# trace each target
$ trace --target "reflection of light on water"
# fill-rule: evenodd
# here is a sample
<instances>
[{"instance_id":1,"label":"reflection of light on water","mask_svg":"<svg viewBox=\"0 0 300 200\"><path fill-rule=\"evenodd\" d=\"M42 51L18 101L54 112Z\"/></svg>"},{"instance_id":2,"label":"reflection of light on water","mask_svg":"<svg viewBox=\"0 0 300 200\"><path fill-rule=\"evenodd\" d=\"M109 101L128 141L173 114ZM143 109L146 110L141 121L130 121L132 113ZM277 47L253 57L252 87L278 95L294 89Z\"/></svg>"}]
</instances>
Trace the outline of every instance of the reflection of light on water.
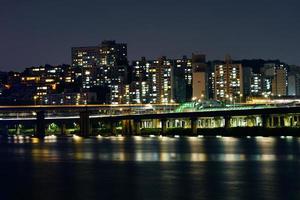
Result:
<instances>
[{"instance_id":1,"label":"reflection of light on water","mask_svg":"<svg viewBox=\"0 0 300 200\"><path fill-rule=\"evenodd\" d=\"M80 142L84 139L82 137L75 135L73 135L73 140L76 142Z\"/></svg>"},{"instance_id":2,"label":"reflection of light on water","mask_svg":"<svg viewBox=\"0 0 300 200\"><path fill-rule=\"evenodd\" d=\"M276 155L272 154L262 154L260 155L256 155L252 156L252 160L261 161L273 161L277 160Z\"/></svg>"},{"instance_id":3,"label":"reflection of light on water","mask_svg":"<svg viewBox=\"0 0 300 200\"><path fill-rule=\"evenodd\" d=\"M39 143L39 138L32 138L32 143Z\"/></svg>"},{"instance_id":4,"label":"reflection of light on water","mask_svg":"<svg viewBox=\"0 0 300 200\"><path fill-rule=\"evenodd\" d=\"M120 135L116 136L109 137L109 139L110 139L114 141L114 140L118 141L122 141L126 138L124 136Z\"/></svg>"},{"instance_id":5,"label":"reflection of light on water","mask_svg":"<svg viewBox=\"0 0 300 200\"><path fill-rule=\"evenodd\" d=\"M6 139L8 139L8 143L21 144L26 143L30 143L30 138L29 136L17 135L13 135L15 136L10 136Z\"/></svg>"},{"instance_id":6,"label":"reflection of light on water","mask_svg":"<svg viewBox=\"0 0 300 200\"><path fill-rule=\"evenodd\" d=\"M204 141L205 140L201 137L202 138L194 137L188 137L189 146L192 153L193 152L205 152L203 143Z\"/></svg>"},{"instance_id":7,"label":"reflection of light on water","mask_svg":"<svg viewBox=\"0 0 300 200\"><path fill-rule=\"evenodd\" d=\"M80 160L91 160L95 159L93 152L76 152L75 155L75 159Z\"/></svg>"},{"instance_id":8,"label":"reflection of light on water","mask_svg":"<svg viewBox=\"0 0 300 200\"><path fill-rule=\"evenodd\" d=\"M205 136L202 135L198 135L198 138L203 138Z\"/></svg>"},{"instance_id":9,"label":"reflection of light on water","mask_svg":"<svg viewBox=\"0 0 300 200\"><path fill-rule=\"evenodd\" d=\"M128 158L128 155L124 155L126 154L122 151L118 153L113 153L112 156L113 154L112 159L114 161L123 161L130 160L132 159Z\"/></svg>"},{"instance_id":10,"label":"reflection of light on water","mask_svg":"<svg viewBox=\"0 0 300 200\"><path fill-rule=\"evenodd\" d=\"M191 156L191 161L207 161L207 155L203 153L192 153Z\"/></svg>"},{"instance_id":11,"label":"reflection of light on water","mask_svg":"<svg viewBox=\"0 0 300 200\"><path fill-rule=\"evenodd\" d=\"M273 137L265 137L257 136L256 138L257 140L256 141L261 144L274 144L274 143L276 139Z\"/></svg>"},{"instance_id":12,"label":"reflection of light on water","mask_svg":"<svg viewBox=\"0 0 300 200\"><path fill-rule=\"evenodd\" d=\"M231 137L222 137L220 140L224 146L224 152L228 153L232 152L236 152L238 148L237 144L239 140L237 138Z\"/></svg>"},{"instance_id":13,"label":"reflection of light on water","mask_svg":"<svg viewBox=\"0 0 300 200\"><path fill-rule=\"evenodd\" d=\"M135 136L133 137L135 141L142 141L143 139L143 137L141 136Z\"/></svg>"},{"instance_id":14,"label":"reflection of light on water","mask_svg":"<svg viewBox=\"0 0 300 200\"><path fill-rule=\"evenodd\" d=\"M178 135L173 136L176 138L180 138L180 136Z\"/></svg>"},{"instance_id":15,"label":"reflection of light on water","mask_svg":"<svg viewBox=\"0 0 300 200\"><path fill-rule=\"evenodd\" d=\"M48 135L50 136L45 136L45 138L44 138L46 143L52 143L57 141L57 136L53 135Z\"/></svg>"},{"instance_id":16,"label":"reflection of light on water","mask_svg":"<svg viewBox=\"0 0 300 200\"><path fill-rule=\"evenodd\" d=\"M238 139L233 137L222 137L222 140L223 142L234 143L238 141Z\"/></svg>"},{"instance_id":17,"label":"reflection of light on water","mask_svg":"<svg viewBox=\"0 0 300 200\"><path fill-rule=\"evenodd\" d=\"M161 141L166 141L171 140L171 138L164 136L160 135L159 138Z\"/></svg>"},{"instance_id":18,"label":"reflection of light on water","mask_svg":"<svg viewBox=\"0 0 300 200\"><path fill-rule=\"evenodd\" d=\"M104 137L100 136L94 137L94 144L92 139L84 140L86 142L81 142L83 138L75 135L67 141L75 143L80 142L80 144L72 146L75 147L68 153L57 151L53 144L45 144L42 142L38 145L33 145L32 156L34 161L54 161L69 158L77 160L88 160L117 161L122 162L126 161L141 162L207 162L211 161L222 162L264 161L291 160L299 160L299 156L291 154L279 154L274 150L277 139L273 137L251 137L254 139L248 140L232 137L222 137L218 139L213 138L214 144L211 146L211 138L206 138L200 139L198 137L181 137L181 139L177 139L173 137L167 137L161 136L154 139L149 139L149 137L136 136L126 139L122 136ZM251 144L255 143L255 147L254 151L244 153L243 145L246 141ZM16 136L9 139L14 143L21 143L27 140L25 136L20 137ZM300 138L290 137L285 137L287 141L283 143L291 144L288 139L294 139L300 142ZM54 141L57 137L47 136L44 141ZM39 138L31 138L31 143L39 143ZM27 150L25 149L15 152L19 154L25 154ZM105 146L106 139L112 140L107 143L111 146ZM211 147L217 147L216 151L210 151ZM100 142L96 138L100 139L103 138ZM102 146L94 146L99 144Z\"/></svg>"},{"instance_id":19,"label":"reflection of light on water","mask_svg":"<svg viewBox=\"0 0 300 200\"><path fill-rule=\"evenodd\" d=\"M31 154L34 161L36 161L41 162L39 161L47 162L61 160L60 155L57 151L53 149L39 148L34 148L33 150L32 148Z\"/></svg>"},{"instance_id":20,"label":"reflection of light on water","mask_svg":"<svg viewBox=\"0 0 300 200\"><path fill-rule=\"evenodd\" d=\"M151 138L155 138L157 136L153 135L148 136Z\"/></svg>"},{"instance_id":21,"label":"reflection of light on water","mask_svg":"<svg viewBox=\"0 0 300 200\"><path fill-rule=\"evenodd\" d=\"M272 160L271 156L269 156L274 154L274 148L276 139L273 137L261 137L257 138L256 136L256 140L255 140L259 148L261 156L266 156L261 158L261 160L265 161L270 160Z\"/></svg>"}]
</instances>

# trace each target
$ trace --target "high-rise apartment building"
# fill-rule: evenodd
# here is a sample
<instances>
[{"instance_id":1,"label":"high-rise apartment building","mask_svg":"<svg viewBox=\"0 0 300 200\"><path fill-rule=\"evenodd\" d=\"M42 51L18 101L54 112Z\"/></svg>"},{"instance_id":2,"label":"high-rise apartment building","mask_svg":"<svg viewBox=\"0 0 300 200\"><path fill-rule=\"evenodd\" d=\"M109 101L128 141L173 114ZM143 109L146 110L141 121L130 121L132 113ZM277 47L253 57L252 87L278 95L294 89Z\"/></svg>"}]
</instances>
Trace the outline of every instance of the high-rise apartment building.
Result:
<instances>
[{"instance_id":1,"label":"high-rise apartment building","mask_svg":"<svg viewBox=\"0 0 300 200\"><path fill-rule=\"evenodd\" d=\"M81 78L82 88L85 90L90 90L90 89L98 86L102 88L110 93L103 102L112 103L123 103L122 97L124 93L127 82L128 72L127 49L127 45L122 43L117 43L114 41L103 41L99 46L83 47L72 47L72 65L75 76L75 78Z\"/></svg>"},{"instance_id":2,"label":"high-rise apartment building","mask_svg":"<svg viewBox=\"0 0 300 200\"><path fill-rule=\"evenodd\" d=\"M266 96L283 96L287 95L287 68L284 64L276 63L266 63L262 69L263 77L263 95Z\"/></svg>"},{"instance_id":3,"label":"high-rise apartment building","mask_svg":"<svg viewBox=\"0 0 300 200\"><path fill-rule=\"evenodd\" d=\"M156 60L147 60L143 56L142 59L137 61L133 61L132 66L132 80L130 89L131 99L132 103L159 103L180 102L184 102L191 99L192 81L192 75L191 70L192 68L191 59L188 59L185 55L180 59L167 59L166 57L162 57Z\"/></svg>"},{"instance_id":4,"label":"high-rise apartment building","mask_svg":"<svg viewBox=\"0 0 300 200\"><path fill-rule=\"evenodd\" d=\"M192 57L192 69L193 67L192 80L193 98L194 100L208 98L208 81L207 70L207 66L205 58L205 55L199 55L193 54Z\"/></svg>"},{"instance_id":5,"label":"high-rise apartment building","mask_svg":"<svg viewBox=\"0 0 300 200\"><path fill-rule=\"evenodd\" d=\"M152 70L150 73L150 70L152 63L151 61L147 61L145 57L142 57L141 60L137 61L133 61L132 66L132 81L130 85L130 90L131 102L134 103L150 103L150 94L154 89L155 88L150 88L150 83L155 80L150 80L150 76L152 72Z\"/></svg>"},{"instance_id":6,"label":"high-rise apartment building","mask_svg":"<svg viewBox=\"0 0 300 200\"><path fill-rule=\"evenodd\" d=\"M242 65L233 63L230 57L226 55L226 59L224 64L219 64L215 65L215 74L214 72L215 80L215 99L218 100L236 101L240 99L242 99L241 98L243 94L243 74Z\"/></svg>"},{"instance_id":7,"label":"high-rise apartment building","mask_svg":"<svg viewBox=\"0 0 300 200\"><path fill-rule=\"evenodd\" d=\"M171 62L172 63L171 70L171 94L172 98L171 101L178 102L178 103L185 102L187 99L187 93L189 89L188 79L186 79L187 65L187 59L185 56L181 59L176 59Z\"/></svg>"},{"instance_id":8,"label":"high-rise apartment building","mask_svg":"<svg viewBox=\"0 0 300 200\"><path fill-rule=\"evenodd\" d=\"M261 96L262 94L262 75L259 73L253 73L252 71L251 76L250 93L251 96Z\"/></svg>"},{"instance_id":9,"label":"high-rise apartment building","mask_svg":"<svg viewBox=\"0 0 300 200\"><path fill-rule=\"evenodd\" d=\"M288 75L288 95L291 96L300 96L300 67L298 66L289 66Z\"/></svg>"},{"instance_id":10,"label":"high-rise apartment building","mask_svg":"<svg viewBox=\"0 0 300 200\"><path fill-rule=\"evenodd\" d=\"M78 69L81 73L77 75L81 77L82 87L84 89L88 89L92 87L96 84L96 75L95 70L99 65L100 60L99 47L97 46L92 46L88 47L73 47L72 50L72 66L74 69Z\"/></svg>"}]
</instances>

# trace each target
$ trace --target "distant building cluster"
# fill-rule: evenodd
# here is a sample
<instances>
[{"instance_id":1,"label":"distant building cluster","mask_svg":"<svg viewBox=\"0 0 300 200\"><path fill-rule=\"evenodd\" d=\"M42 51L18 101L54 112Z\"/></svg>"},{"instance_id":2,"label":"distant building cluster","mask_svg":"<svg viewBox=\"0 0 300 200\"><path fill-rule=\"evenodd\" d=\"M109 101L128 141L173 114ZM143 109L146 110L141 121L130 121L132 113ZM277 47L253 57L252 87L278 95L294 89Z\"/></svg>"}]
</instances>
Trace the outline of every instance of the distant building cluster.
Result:
<instances>
[{"instance_id":1,"label":"distant building cluster","mask_svg":"<svg viewBox=\"0 0 300 200\"><path fill-rule=\"evenodd\" d=\"M228 54L223 61L206 61L206 56L201 54L192 54L190 58L186 56L176 59L170 59L163 56L154 60L143 57L130 63L127 58L127 44L119 43L112 41L103 41L99 46L73 47L71 51L71 65L65 65L53 66L49 65L27 68L22 72L0 72L0 104L85 104L93 103L110 104L138 104L143 103L148 104L182 102L211 99L233 103L243 102L250 98L257 97L263 98L276 97L291 97L300 96L300 67L285 64L277 60L232 60Z\"/></svg>"}]
</instances>

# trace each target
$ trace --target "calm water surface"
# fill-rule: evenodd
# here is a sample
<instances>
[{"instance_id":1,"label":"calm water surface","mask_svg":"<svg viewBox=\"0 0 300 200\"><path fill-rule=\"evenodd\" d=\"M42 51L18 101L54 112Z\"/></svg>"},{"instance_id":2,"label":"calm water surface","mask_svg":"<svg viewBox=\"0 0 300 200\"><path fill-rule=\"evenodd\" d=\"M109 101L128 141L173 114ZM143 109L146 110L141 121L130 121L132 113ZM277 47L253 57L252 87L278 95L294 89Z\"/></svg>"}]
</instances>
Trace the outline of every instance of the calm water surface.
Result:
<instances>
[{"instance_id":1,"label":"calm water surface","mask_svg":"<svg viewBox=\"0 0 300 200\"><path fill-rule=\"evenodd\" d=\"M82 139L76 137L61 139L51 138L41 141L34 139L17 138L4 141L0 141L0 200L13 199L44 199L48 200L67 199L73 200L82 199L225 199L300 199L300 138L201 138L193 137L179 138L157 137L153 138L145 137L133 137L129 138L117 137Z\"/></svg>"}]
</instances>

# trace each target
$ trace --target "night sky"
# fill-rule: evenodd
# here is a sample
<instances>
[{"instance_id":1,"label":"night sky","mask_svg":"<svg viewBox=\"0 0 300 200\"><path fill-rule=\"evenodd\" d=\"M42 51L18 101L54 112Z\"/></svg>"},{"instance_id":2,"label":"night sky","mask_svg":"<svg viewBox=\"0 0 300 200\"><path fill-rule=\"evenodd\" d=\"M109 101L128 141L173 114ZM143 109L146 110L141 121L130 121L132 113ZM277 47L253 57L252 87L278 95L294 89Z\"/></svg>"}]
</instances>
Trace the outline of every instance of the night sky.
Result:
<instances>
[{"instance_id":1,"label":"night sky","mask_svg":"<svg viewBox=\"0 0 300 200\"><path fill-rule=\"evenodd\" d=\"M71 46L97 45L103 40L113 39L122 42L128 43L128 56L130 60L145 56L149 58L156 58L161 55L175 58L184 55L190 56L192 52L205 53L209 59L223 59L224 55L230 53L234 59L249 58L280 59L290 64L300 64L300 0L294 0L149 0L5 0L0 0L0 71L7 70L19 70L34 65L70 63Z\"/></svg>"}]
</instances>

